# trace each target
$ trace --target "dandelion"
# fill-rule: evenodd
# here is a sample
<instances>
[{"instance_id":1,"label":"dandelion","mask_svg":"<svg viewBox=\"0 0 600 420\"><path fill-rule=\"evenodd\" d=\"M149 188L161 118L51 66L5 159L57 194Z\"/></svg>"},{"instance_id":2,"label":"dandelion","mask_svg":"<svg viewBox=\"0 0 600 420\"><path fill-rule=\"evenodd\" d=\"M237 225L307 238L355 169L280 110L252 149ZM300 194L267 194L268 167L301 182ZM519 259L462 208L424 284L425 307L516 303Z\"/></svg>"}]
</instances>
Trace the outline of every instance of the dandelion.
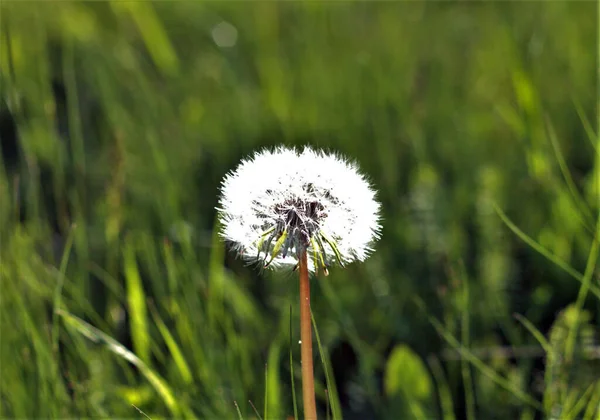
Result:
<instances>
[{"instance_id":1,"label":"dandelion","mask_svg":"<svg viewBox=\"0 0 600 420\"><path fill-rule=\"evenodd\" d=\"M273 151L263 150L241 163L236 169L228 174L223 181L219 212L222 228L221 235L244 259L262 262L263 266L275 268L285 266L297 267L304 251L310 256L309 271L318 272L320 268L326 273L329 266L336 262L342 266L352 262L365 260L372 251L372 244L379 236L379 204L376 200L374 191L365 177L358 172L356 165L340 156L306 148L301 152L281 147Z\"/></svg>"},{"instance_id":2,"label":"dandelion","mask_svg":"<svg viewBox=\"0 0 600 420\"><path fill-rule=\"evenodd\" d=\"M372 245L380 236L380 206L375 197L375 192L355 164L336 154L329 154L306 147L301 151L279 147L273 151L263 150L243 162L223 179L218 214L222 228L220 234L245 260L260 262L264 268L292 267L299 269L302 379L305 419L316 419L312 351L312 340L310 304L309 272L328 274L328 267L335 263L344 266L352 262L365 260L373 250Z\"/></svg>"}]
</instances>

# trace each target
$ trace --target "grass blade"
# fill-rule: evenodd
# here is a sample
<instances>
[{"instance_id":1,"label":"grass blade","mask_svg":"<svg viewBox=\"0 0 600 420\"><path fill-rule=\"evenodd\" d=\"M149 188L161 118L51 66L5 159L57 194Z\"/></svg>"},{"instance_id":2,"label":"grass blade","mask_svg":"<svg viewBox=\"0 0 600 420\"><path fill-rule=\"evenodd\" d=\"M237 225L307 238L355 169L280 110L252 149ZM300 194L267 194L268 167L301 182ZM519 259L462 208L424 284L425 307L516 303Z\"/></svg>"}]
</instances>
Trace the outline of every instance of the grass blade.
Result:
<instances>
[{"instance_id":1,"label":"grass blade","mask_svg":"<svg viewBox=\"0 0 600 420\"><path fill-rule=\"evenodd\" d=\"M243 417L239 408L239 406L235 400L234 403L238 416L239 419L242 420L243 420Z\"/></svg>"},{"instance_id":2,"label":"grass blade","mask_svg":"<svg viewBox=\"0 0 600 420\"><path fill-rule=\"evenodd\" d=\"M494 208L498 215L511 231L517 235L522 240L536 251L545 257L580 282L583 283L584 280L584 276L576 270L572 268L569 264L563 261L539 244L515 225L499 207L495 202L494 204ZM596 297L600 298L600 291L596 285L590 285L590 290Z\"/></svg>"},{"instance_id":3,"label":"grass blade","mask_svg":"<svg viewBox=\"0 0 600 420\"><path fill-rule=\"evenodd\" d=\"M587 405L586 402L593 400L593 393L596 386L597 382L589 385L585 391L581 394L578 400L574 402L571 409L567 411L565 415L565 419L575 419L580 418L579 414L586 409ZM577 389L573 389L573 399L575 399L579 391ZM565 408L569 405L565 404Z\"/></svg>"},{"instance_id":4,"label":"grass blade","mask_svg":"<svg viewBox=\"0 0 600 420\"><path fill-rule=\"evenodd\" d=\"M550 344L543 334L526 318L520 314L515 313L513 316L522 324L523 324L528 331L533 335L543 348L546 353L549 353L553 350Z\"/></svg>"},{"instance_id":5,"label":"grass blade","mask_svg":"<svg viewBox=\"0 0 600 420\"><path fill-rule=\"evenodd\" d=\"M467 420L475 420L475 401L471 371L468 361L465 359L461 359L461 372L463 379L465 395L466 415ZM470 329L469 316L469 290L468 279L463 275L461 280L464 286L463 290L464 308L461 315L461 340L464 347L468 349L470 340L469 333ZM463 270L460 271L464 274Z\"/></svg>"},{"instance_id":6,"label":"grass blade","mask_svg":"<svg viewBox=\"0 0 600 420\"><path fill-rule=\"evenodd\" d=\"M460 342L450 333L448 332L436 318L428 314L425 310L425 304L418 298L413 299L418 307L423 311L434 328L442 338L458 351L461 356L466 359L478 370L502 388L512 393L514 397L518 399L522 402L536 409L541 411L543 408L541 403L519 389L517 389L506 379L497 373L478 358L470 351L462 346Z\"/></svg>"},{"instance_id":7,"label":"grass blade","mask_svg":"<svg viewBox=\"0 0 600 420\"><path fill-rule=\"evenodd\" d=\"M276 339L269 349L268 362L265 368L265 398L264 419L272 418L276 419L282 417L281 412L281 402L280 381L279 371L281 351L281 342ZM269 369L266 367L272 367Z\"/></svg>"},{"instance_id":8,"label":"grass blade","mask_svg":"<svg viewBox=\"0 0 600 420\"><path fill-rule=\"evenodd\" d=\"M268 420L268 393L269 385L268 364L269 363L265 364L265 381L264 402L264 418ZM257 412L257 416L258 415L260 420L262 420L258 414Z\"/></svg>"},{"instance_id":9,"label":"grass blade","mask_svg":"<svg viewBox=\"0 0 600 420\"><path fill-rule=\"evenodd\" d=\"M550 343L545 337L528 319L523 316L519 314L512 315L528 330L541 345L546 355L546 360L552 355L554 351ZM546 412L551 412L551 402L549 399L550 395L546 391L543 398L543 404ZM552 380L553 370L546 367L544 375L544 383L549 384Z\"/></svg>"},{"instance_id":10,"label":"grass blade","mask_svg":"<svg viewBox=\"0 0 600 420\"><path fill-rule=\"evenodd\" d=\"M549 118L546 118L546 130L548 134L548 137L555 153L559 167L575 205L581 213L585 227L589 230L592 231L591 225L593 222L593 217L591 211L586 205L584 200L579 193L570 173L568 166L558 143L555 132L550 122Z\"/></svg>"},{"instance_id":11,"label":"grass blade","mask_svg":"<svg viewBox=\"0 0 600 420\"><path fill-rule=\"evenodd\" d=\"M598 151L597 139L598 139L597 135L594 132L594 130L591 125L589 120L586 116L584 112L579 101L575 97L574 102L575 108L583 127L588 139L594 150Z\"/></svg>"},{"instance_id":12,"label":"grass blade","mask_svg":"<svg viewBox=\"0 0 600 420\"><path fill-rule=\"evenodd\" d=\"M70 230L63 253L60 264L57 284L54 291L53 304L54 311L52 315L52 350L56 353L58 350L58 341L59 325L57 321L57 312L60 308L62 301L62 291L66 275L66 271L74 239L74 232L75 226L73 225Z\"/></svg>"},{"instance_id":13,"label":"grass blade","mask_svg":"<svg viewBox=\"0 0 600 420\"><path fill-rule=\"evenodd\" d=\"M147 312L146 308L145 293L142 284L137 264L134 246L132 242L132 238L128 236L125 241L124 250L124 265L128 308L131 316L131 334L134 348L139 357L147 363L150 359L150 340L148 332Z\"/></svg>"},{"instance_id":14,"label":"grass blade","mask_svg":"<svg viewBox=\"0 0 600 420\"><path fill-rule=\"evenodd\" d=\"M174 362L178 369L182 378L186 384L191 384L193 380L192 374L183 354L175 339L161 318L156 309L153 305L149 305L150 311L161 334L170 352Z\"/></svg>"},{"instance_id":15,"label":"grass blade","mask_svg":"<svg viewBox=\"0 0 600 420\"><path fill-rule=\"evenodd\" d=\"M263 420L263 417L260 416L260 414L255 406L250 399L248 402L259 420Z\"/></svg>"},{"instance_id":16,"label":"grass blade","mask_svg":"<svg viewBox=\"0 0 600 420\"><path fill-rule=\"evenodd\" d=\"M187 418L194 417L188 408L179 404L175 398L173 392L162 378L154 372L137 356L111 337L77 317L63 310L59 310L58 313L64 320L67 325L73 328L78 332L94 342L106 345L109 350L115 354L136 366L161 397L163 401L175 417L184 414Z\"/></svg>"},{"instance_id":17,"label":"grass blade","mask_svg":"<svg viewBox=\"0 0 600 420\"><path fill-rule=\"evenodd\" d=\"M336 387L334 382L331 379L329 369L330 371L330 365L322 346L321 343L316 322L312 310L311 311L311 317L317 343L325 375L327 387L328 391L329 401L331 408L332 416L333 420L341 419L341 409Z\"/></svg>"},{"instance_id":18,"label":"grass blade","mask_svg":"<svg viewBox=\"0 0 600 420\"><path fill-rule=\"evenodd\" d=\"M596 384L596 391L591 397L589 402L583 415L583 420L593 420L596 413L600 419L600 380Z\"/></svg>"},{"instance_id":19,"label":"grass blade","mask_svg":"<svg viewBox=\"0 0 600 420\"><path fill-rule=\"evenodd\" d=\"M568 362L572 359L580 318L580 314L589 291L592 286L592 277L599 256L600 232L600 213L599 213L596 225L596 233L593 240L582 282L575 305L576 311L575 310L576 318L572 327L569 331L565 349L565 356Z\"/></svg>"},{"instance_id":20,"label":"grass blade","mask_svg":"<svg viewBox=\"0 0 600 420\"><path fill-rule=\"evenodd\" d=\"M455 420L453 401L449 385L441 365L438 358L432 355L428 359L428 364L431 370L433 376L437 384L437 388L442 412L441 418L445 420Z\"/></svg>"}]
</instances>

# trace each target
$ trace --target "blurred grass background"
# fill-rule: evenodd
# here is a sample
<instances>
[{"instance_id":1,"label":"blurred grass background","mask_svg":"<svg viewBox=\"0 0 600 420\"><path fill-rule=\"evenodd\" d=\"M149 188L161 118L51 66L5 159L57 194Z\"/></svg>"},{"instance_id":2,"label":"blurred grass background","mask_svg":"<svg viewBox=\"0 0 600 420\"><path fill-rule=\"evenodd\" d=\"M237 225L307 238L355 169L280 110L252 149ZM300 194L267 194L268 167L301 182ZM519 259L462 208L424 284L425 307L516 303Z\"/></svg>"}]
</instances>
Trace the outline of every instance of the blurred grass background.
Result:
<instances>
[{"instance_id":1,"label":"blurred grass background","mask_svg":"<svg viewBox=\"0 0 600 420\"><path fill-rule=\"evenodd\" d=\"M356 160L378 188L383 208L383 236L372 259L313 280L313 310L335 387L327 387L321 360L316 362L320 410L323 416L332 403L348 419L445 418L472 419L599 418L600 393L598 219L600 208L600 156L598 140L598 3L561 1L548 2L125 2L3 2L0 6L0 128L3 160L0 173L1 343L0 415L4 418L144 417L135 407L153 418L238 418L285 418L293 415L289 355L293 355L296 391L300 389L298 331L289 329L297 326L297 278L287 273L261 273L230 255L215 235L215 210L220 180L242 158L261 146L309 144L339 151Z\"/></svg>"}]
</instances>

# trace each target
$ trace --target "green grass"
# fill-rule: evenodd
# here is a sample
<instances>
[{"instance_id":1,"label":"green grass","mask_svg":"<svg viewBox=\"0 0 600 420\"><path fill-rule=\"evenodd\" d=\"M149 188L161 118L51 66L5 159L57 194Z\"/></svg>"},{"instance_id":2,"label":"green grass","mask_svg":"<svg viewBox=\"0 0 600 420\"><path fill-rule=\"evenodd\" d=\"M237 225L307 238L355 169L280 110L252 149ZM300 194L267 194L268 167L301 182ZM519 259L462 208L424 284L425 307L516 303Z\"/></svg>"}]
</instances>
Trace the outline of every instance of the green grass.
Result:
<instances>
[{"instance_id":1,"label":"green grass","mask_svg":"<svg viewBox=\"0 0 600 420\"><path fill-rule=\"evenodd\" d=\"M597 418L600 393L597 341L600 318L598 247L600 204L600 152L598 133L598 5L592 2L264 2L121 2L1 3L0 8L0 111L13 115L22 147L21 167L0 167L0 417L9 418L121 417L278 418L302 415L302 406L292 397L300 382L296 276L286 273L262 272L239 261L216 236L215 211L220 180L239 160L260 146L308 144L334 149L358 161L378 189L383 208L383 236L370 259L314 280L312 308L320 336L315 360L318 403L334 417L414 418L425 413L437 418L531 418L536 411L558 418ZM222 48L215 27L224 20L237 29L235 46ZM337 352L344 341L356 352L356 366L347 366ZM510 352L515 357L484 356L488 348ZM65 88L57 100L52 81ZM343 385L333 381L340 373L347 373ZM539 361L523 350L535 347ZM459 356L447 358L449 346Z\"/></svg>"}]
</instances>

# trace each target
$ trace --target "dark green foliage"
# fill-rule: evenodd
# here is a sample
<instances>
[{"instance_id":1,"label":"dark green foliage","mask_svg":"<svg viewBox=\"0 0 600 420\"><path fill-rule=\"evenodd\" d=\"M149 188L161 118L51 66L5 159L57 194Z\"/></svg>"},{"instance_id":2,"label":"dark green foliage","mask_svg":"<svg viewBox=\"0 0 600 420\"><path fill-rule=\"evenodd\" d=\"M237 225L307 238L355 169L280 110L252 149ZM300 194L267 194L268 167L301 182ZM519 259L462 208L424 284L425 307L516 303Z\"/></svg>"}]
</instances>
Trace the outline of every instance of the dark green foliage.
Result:
<instances>
[{"instance_id":1,"label":"dark green foliage","mask_svg":"<svg viewBox=\"0 0 600 420\"><path fill-rule=\"evenodd\" d=\"M220 179L243 157L262 146L307 144L334 149L357 160L376 186L383 206L383 238L367 263L331 269L329 277L314 279L312 307L344 419L428 415L449 418L526 418L540 409L553 416L592 418L600 400L598 340L600 280L597 264L600 199L600 148L598 142L598 5L593 2L125 2L3 2L0 6L0 251L1 267L0 416L10 418L141 417L132 404L151 417L238 418L255 416L251 404L275 419L293 414L289 361L289 304L298 305L296 274L263 272L236 259L216 237L215 214ZM327 385L321 359L316 359L318 400L325 419ZM300 390L299 346L293 345L295 389Z\"/></svg>"}]
</instances>

